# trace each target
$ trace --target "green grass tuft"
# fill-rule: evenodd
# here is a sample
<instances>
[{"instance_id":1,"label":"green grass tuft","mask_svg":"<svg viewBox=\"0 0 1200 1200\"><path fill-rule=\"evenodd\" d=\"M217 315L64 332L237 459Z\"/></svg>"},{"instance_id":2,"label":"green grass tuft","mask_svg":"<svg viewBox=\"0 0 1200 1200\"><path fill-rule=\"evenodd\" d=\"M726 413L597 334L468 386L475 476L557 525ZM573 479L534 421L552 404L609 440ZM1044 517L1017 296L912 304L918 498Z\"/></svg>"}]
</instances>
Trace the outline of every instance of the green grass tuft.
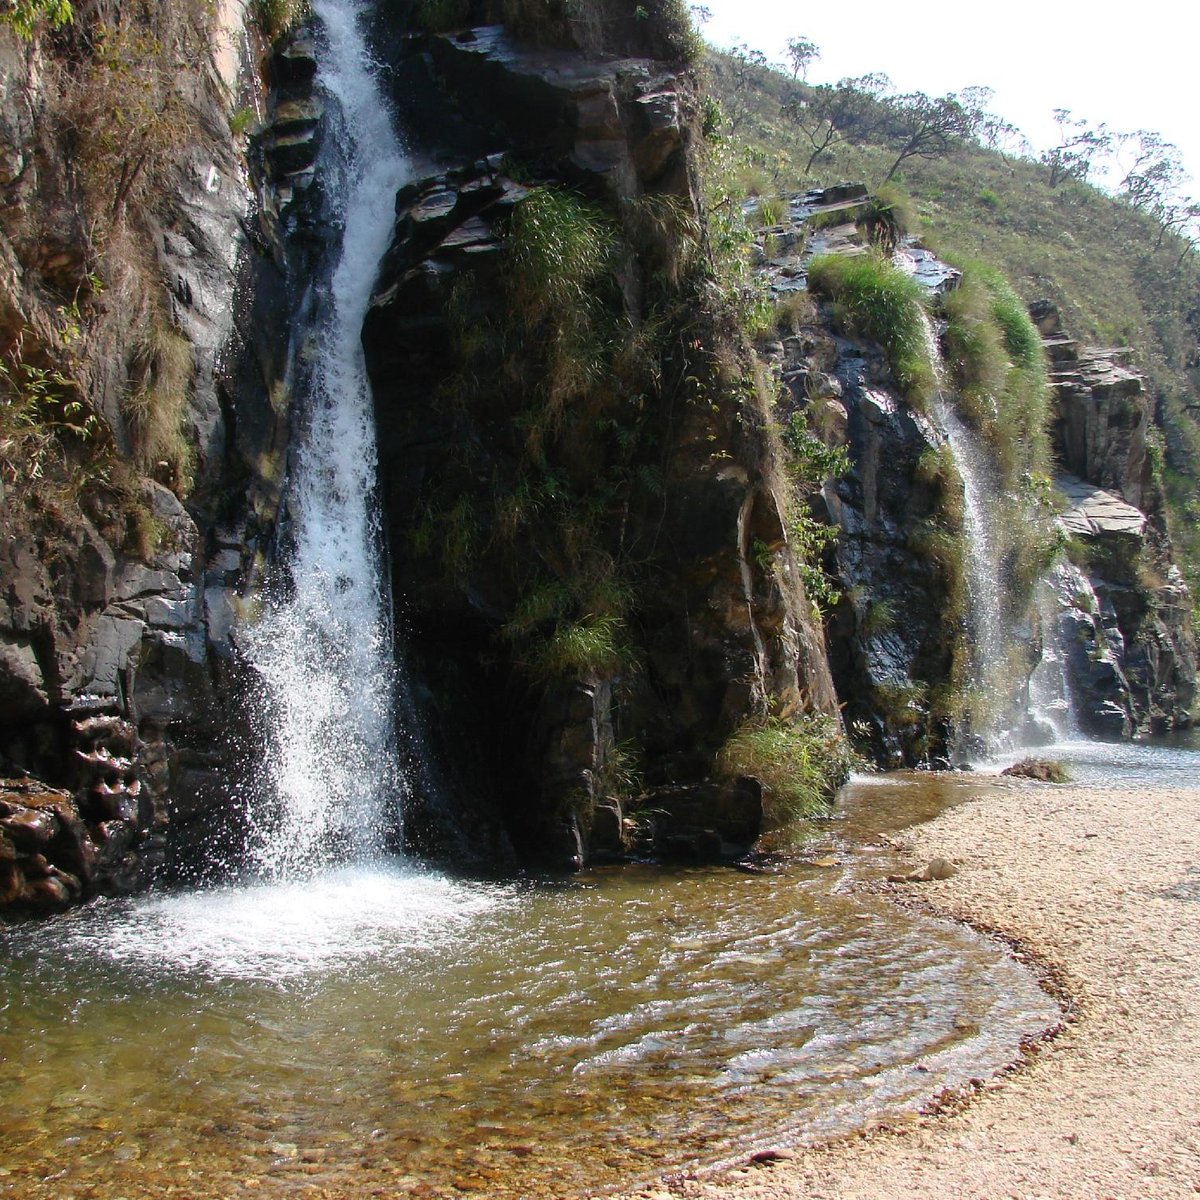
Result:
<instances>
[{"instance_id":1,"label":"green grass tuft","mask_svg":"<svg viewBox=\"0 0 1200 1200\"><path fill-rule=\"evenodd\" d=\"M758 779L763 789L767 823L777 825L826 812L835 793L859 762L836 720L824 714L810 714L794 719L755 717L739 727L726 741L717 755L717 771L725 778L748 776Z\"/></svg>"},{"instance_id":2,"label":"green grass tuft","mask_svg":"<svg viewBox=\"0 0 1200 1200\"><path fill-rule=\"evenodd\" d=\"M631 660L624 621L613 615L597 616L588 615L576 621L560 624L540 648L533 665L537 675L551 679L570 673L582 676L615 677L628 668Z\"/></svg>"},{"instance_id":3,"label":"green grass tuft","mask_svg":"<svg viewBox=\"0 0 1200 1200\"><path fill-rule=\"evenodd\" d=\"M916 410L923 410L937 388L937 370L921 285L879 254L856 255L818 255L810 264L808 277L810 290L833 301L835 321L844 332L865 337L879 344L884 350L897 383L906 399Z\"/></svg>"}]
</instances>

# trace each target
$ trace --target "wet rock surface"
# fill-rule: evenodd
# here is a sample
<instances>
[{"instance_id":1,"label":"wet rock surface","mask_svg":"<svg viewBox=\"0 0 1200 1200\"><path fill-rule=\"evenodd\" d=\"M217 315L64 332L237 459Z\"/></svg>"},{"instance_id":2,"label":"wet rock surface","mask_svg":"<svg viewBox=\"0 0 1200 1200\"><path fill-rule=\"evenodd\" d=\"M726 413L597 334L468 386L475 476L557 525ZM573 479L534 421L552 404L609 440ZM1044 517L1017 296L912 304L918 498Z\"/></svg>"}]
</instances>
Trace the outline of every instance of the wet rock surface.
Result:
<instances>
[{"instance_id":1,"label":"wet rock surface","mask_svg":"<svg viewBox=\"0 0 1200 1200\"><path fill-rule=\"evenodd\" d=\"M920 550L920 537L939 510L938 488L922 475L921 464L945 446L945 434L903 400L881 348L871 343L834 334L831 311L812 300L791 331L760 345L759 352L779 382L778 421L800 420L818 428L823 443L847 450L850 468L842 477L829 480L809 501L814 514L837 530L837 538L821 566L836 583L839 597L825 621L830 664L847 723L879 763L893 767L925 761L946 732L929 728L921 701L926 690L949 677L954 642L945 622L951 581L945 567ZM758 236L780 250L758 267L778 301L806 287L808 262L817 253L863 254L868 239L858 223L869 197L863 185L844 184L790 198L787 224L758 230ZM927 261L928 286L935 291L957 275L917 246L903 252Z\"/></svg>"},{"instance_id":2,"label":"wet rock surface","mask_svg":"<svg viewBox=\"0 0 1200 1200\"><path fill-rule=\"evenodd\" d=\"M614 199L648 188L677 193L687 190L687 170L684 151L683 81L664 65L647 59L595 58L575 51L539 48L515 40L503 25L491 25L431 39L431 54L436 71L449 89L459 112L470 122L485 129L517 156L530 155L553 168L563 179L601 178Z\"/></svg>"},{"instance_id":3,"label":"wet rock surface","mask_svg":"<svg viewBox=\"0 0 1200 1200\"><path fill-rule=\"evenodd\" d=\"M622 221L648 199L693 212L695 203L684 166L689 127L687 85L661 63L534 49L489 26L429 40L428 55L455 111L477 132L463 142L477 147L490 137L495 151L418 179L397 196L397 224L365 325L364 344L375 391L385 505L393 550L394 577L436 756L449 765L457 814L419 805L414 821L427 851L474 842L500 822L523 854L569 868L593 856L611 860L657 840L629 826L611 779L618 742L634 737L645 747L645 805L665 814L667 786L699 784L710 773L713 748L762 694L777 697L780 712L795 712L805 696L818 707L834 703L822 642L788 562L785 530L758 439L733 412L665 402L640 474L654 485L624 504L608 525L642 550L634 626L638 671L581 672L579 678L534 683L500 633L526 576L539 566L537 545L506 550L488 516L475 531L476 557L448 574L436 559L412 552L410 533L438 487L450 487L476 522L493 508L492 483L522 470L521 417L509 390L484 386L446 402L455 362L455 305L468 295L474 322L500 322L509 222L530 189L571 187ZM669 836L689 857L718 858L734 843L754 840L744 819L735 836L724 830L722 789L699 789ZM557 487L584 488L613 468L611 447L570 454L552 464ZM641 325L648 262L631 257L618 273L623 321ZM502 149L537 168L519 182L508 173ZM469 476L456 465L466 444L481 461Z\"/></svg>"},{"instance_id":4,"label":"wet rock surface","mask_svg":"<svg viewBox=\"0 0 1200 1200\"><path fill-rule=\"evenodd\" d=\"M1104 736L1124 736L1189 727L1196 686L1196 648L1190 624L1190 597L1178 568L1172 563L1160 488L1154 479L1146 440L1150 422L1149 401L1142 378L1128 367L1123 352L1081 346L1064 332L1056 308L1040 301L1029 309L1043 337L1059 414L1054 432L1056 454L1065 471L1054 480L1064 506L1059 519L1065 534L1074 539L1076 564L1061 566L1054 580L1059 638L1068 649L1068 675L1076 705L1086 729Z\"/></svg>"},{"instance_id":5,"label":"wet rock surface","mask_svg":"<svg viewBox=\"0 0 1200 1200\"><path fill-rule=\"evenodd\" d=\"M230 733L246 726L237 708L242 682L233 639L238 597L257 574L277 516L288 428L287 327L297 296L280 233L281 202L294 196L295 184L252 148L250 165L229 129L228 96L200 81L187 89L199 130L171 167L172 187L148 219L148 271L161 273L165 308L161 318L190 361L179 431L190 452L194 480L134 478L144 537L130 539L124 514L105 501L64 524L9 495L0 523L0 767L68 794L82 840L95 852L69 854L67 899L143 886L165 861L168 824L208 841L231 808L232 781L240 772ZM1 58L0 85L26 98L0 133L43 155L38 174L26 173L2 233L17 238L16 203L54 208L56 166L44 158L53 116L25 60ZM139 313L107 304L99 351L80 376L89 402L108 423L117 455L133 455L123 398ZM311 97L312 39L280 46L271 65L276 88L268 100L282 134L315 130L321 113ZM16 263L5 288L26 306L2 320L6 339L20 322L37 325L40 297L35 271ZM224 84L253 97L259 83L238 74L241 9L222 13ZM117 721L133 738L123 751L88 744L79 722ZM61 832L42 856L53 866L68 834ZM81 295L77 278L62 295ZM81 259L60 269L86 271Z\"/></svg>"}]
</instances>

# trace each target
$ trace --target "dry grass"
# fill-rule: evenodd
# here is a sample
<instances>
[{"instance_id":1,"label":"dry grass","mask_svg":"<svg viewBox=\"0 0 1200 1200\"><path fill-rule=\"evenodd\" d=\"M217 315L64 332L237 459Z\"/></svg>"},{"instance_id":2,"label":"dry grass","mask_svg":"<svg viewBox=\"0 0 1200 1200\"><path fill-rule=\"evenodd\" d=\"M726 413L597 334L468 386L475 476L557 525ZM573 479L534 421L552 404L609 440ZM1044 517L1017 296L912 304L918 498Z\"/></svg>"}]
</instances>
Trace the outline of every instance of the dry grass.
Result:
<instances>
[{"instance_id":1,"label":"dry grass","mask_svg":"<svg viewBox=\"0 0 1200 1200\"><path fill-rule=\"evenodd\" d=\"M185 433L184 424L194 367L191 343L184 336L162 322L152 322L134 351L131 375L132 385L123 402L122 409L133 442L137 464L142 471L157 478L182 496L191 488L194 453Z\"/></svg>"}]
</instances>

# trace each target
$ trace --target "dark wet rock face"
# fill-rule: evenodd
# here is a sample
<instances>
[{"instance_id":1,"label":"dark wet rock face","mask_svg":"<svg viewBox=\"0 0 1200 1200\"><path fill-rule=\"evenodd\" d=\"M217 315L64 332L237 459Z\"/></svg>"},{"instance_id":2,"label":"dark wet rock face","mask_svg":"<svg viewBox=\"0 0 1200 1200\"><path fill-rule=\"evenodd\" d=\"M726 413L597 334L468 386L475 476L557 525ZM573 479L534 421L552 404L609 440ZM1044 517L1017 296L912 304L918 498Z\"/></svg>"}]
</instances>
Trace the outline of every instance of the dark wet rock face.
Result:
<instances>
[{"instance_id":1,"label":"dark wet rock face","mask_svg":"<svg viewBox=\"0 0 1200 1200\"><path fill-rule=\"evenodd\" d=\"M646 188L679 194L687 190L687 174L679 77L663 65L644 59L592 59L576 51L536 48L516 41L504 27L496 24L430 40L434 67L452 95L457 112L501 141L509 153L553 166L563 180L605 178L613 195L631 197Z\"/></svg>"},{"instance_id":2,"label":"dark wet rock face","mask_svg":"<svg viewBox=\"0 0 1200 1200\"><path fill-rule=\"evenodd\" d=\"M179 431L192 452L194 484L136 482L147 537L133 545L120 514L105 507L58 524L11 492L0 520L0 763L9 775L20 774L14 794L64 796L43 810L59 824L29 855L18 846L17 871L28 885L9 883L13 903L32 907L104 892L126 892L145 885L169 857L168 834L187 860L228 834L243 764L246 688L235 645L236 616L242 597L258 578L278 515L288 435L288 333L309 248L286 249L280 229L298 218L304 164L279 150L288 137L314 136L321 114L310 94L315 66L311 42L303 37L276 52L268 108L274 119L252 146L250 167L228 130L227 99L198 84L192 94L207 135L179 152L170 189L148 219L152 266L161 276L170 331L186 348L190 368ZM91 402L109 424L117 453L128 458L134 441L121 402L137 315L109 307L106 338L83 374ZM14 138L14 153L33 153L48 117L35 80L24 79L21 59L0 58L0 86L25 96L24 118L0 129L0 139ZM26 311L2 316L6 338L14 322L39 320L30 262L5 285ZM43 162L43 176L26 175L24 188L47 187L54 174Z\"/></svg>"},{"instance_id":3,"label":"dark wet rock face","mask_svg":"<svg viewBox=\"0 0 1200 1200\"><path fill-rule=\"evenodd\" d=\"M949 677L954 640L944 621L951 584L942 566L915 548L915 536L938 512L938 493L920 475L921 456L939 450L945 440L935 427L902 401L879 348L831 335L816 325L782 341L779 368L792 407L800 411L816 397L837 416L832 435L847 447L851 466L846 475L827 484L820 500L821 515L838 530L828 566L841 585L841 595L827 622L830 664L847 720L880 761L892 767L924 760L929 750L923 713L903 695L917 686ZM881 704L881 696L896 702Z\"/></svg>"},{"instance_id":4,"label":"dark wet rock face","mask_svg":"<svg viewBox=\"0 0 1200 1200\"><path fill-rule=\"evenodd\" d=\"M807 703L832 711L834 700L822 643L788 555L784 526L756 418L728 403L699 406L682 400L686 358L663 358L661 391L647 391L636 418L620 406L592 417L586 433L553 442L543 470L562 494L582 495L622 476L589 555L623 557L632 587L626 662L545 674L530 671L529 655L503 632L534 576L557 569L554 501L508 545L495 502L497 483L520 492L529 470L523 436L530 396L505 384L503 372L527 352L505 307L510 224L531 191L568 187L607 215L627 247L605 303L626 327L642 325L653 262L626 219L648 201L695 213L686 166L689 96L685 82L653 60L589 59L574 51L525 47L496 27L431 40L428 54L451 107L476 133L462 142L477 146L490 136L495 153L435 172L398 195L396 230L366 322L364 344L375 394L384 499L402 627L437 759L446 765L449 800L419 804L405 828L426 852L454 852L500 824L522 856L564 867L641 851L715 858L751 843L761 821L761 804L732 819L728 789L707 784L715 748L765 696L786 714ZM448 570L445 555L414 547L413 531L433 507L471 515L474 553ZM461 373L463 297L469 298L468 327L513 327L513 351L476 364L465 387ZM657 820L630 822L618 776L625 744L636 744L640 780ZM631 461L621 458L621 420L644 421ZM692 334L673 333L674 346L712 342L698 309ZM520 182L505 171L507 156L533 166ZM454 527L442 521L438 541L454 537Z\"/></svg>"}]
</instances>

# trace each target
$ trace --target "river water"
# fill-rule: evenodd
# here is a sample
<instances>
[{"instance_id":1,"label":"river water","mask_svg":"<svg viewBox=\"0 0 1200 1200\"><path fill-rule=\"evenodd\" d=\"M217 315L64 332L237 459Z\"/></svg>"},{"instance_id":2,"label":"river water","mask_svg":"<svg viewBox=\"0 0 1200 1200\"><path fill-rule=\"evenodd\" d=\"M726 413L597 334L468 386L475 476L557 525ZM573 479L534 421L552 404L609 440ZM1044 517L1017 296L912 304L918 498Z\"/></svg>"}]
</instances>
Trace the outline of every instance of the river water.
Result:
<instances>
[{"instance_id":1,"label":"river water","mask_svg":"<svg viewBox=\"0 0 1200 1200\"><path fill-rule=\"evenodd\" d=\"M758 1146L810 1142L927 1104L941 1090L990 1074L1059 1017L1057 1007L995 943L961 927L904 912L858 883L878 881L899 865L888 836L957 802L985 803L995 789L1030 785L976 773L901 773L856 779L842 791L835 817L796 828L764 875L717 867L630 867L588 871L567 880L463 881L393 863L331 869L300 883L265 882L99 903L58 918L0 929L0 1057L12 1066L0 1076L0 1189L22 1197L286 1195L311 1182L337 1196L384 1185L394 1195L564 1196L631 1185L668 1172L735 1160ZM1200 760L1194 735L1152 744L1063 743L1050 749L1082 784L1114 788L1194 787Z\"/></svg>"},{"instance_id":2,"label":"river water","mask_svg":"<svg viewBox=\"0 0 1200 1200\"><path fill-rule=\"evenodd\" d=\"M466 882L394 864L340 868L298 884L265 883L94 904L83 911L2 932L0 1057L23 1066L0 1080L4 1183L26 1196L225 1196L254 1179L258 1194L283 1194L300 1180L349 1191L364 1174L411 1181L423 1194L566 1195L632 1183L690 1165L719 1163L776 1140L812 1141L927 1102L937 1091L994 1071L1058 1016L1056 1007L997 946L965 929L902 913L880 896L848 889L852 880L878 878L895 866L878 835L996 782L911 775L862 781L846 790L838 819L809 826L766 875L716 867L596 869L566 881Z\"/></svg>"}]
</instances>

